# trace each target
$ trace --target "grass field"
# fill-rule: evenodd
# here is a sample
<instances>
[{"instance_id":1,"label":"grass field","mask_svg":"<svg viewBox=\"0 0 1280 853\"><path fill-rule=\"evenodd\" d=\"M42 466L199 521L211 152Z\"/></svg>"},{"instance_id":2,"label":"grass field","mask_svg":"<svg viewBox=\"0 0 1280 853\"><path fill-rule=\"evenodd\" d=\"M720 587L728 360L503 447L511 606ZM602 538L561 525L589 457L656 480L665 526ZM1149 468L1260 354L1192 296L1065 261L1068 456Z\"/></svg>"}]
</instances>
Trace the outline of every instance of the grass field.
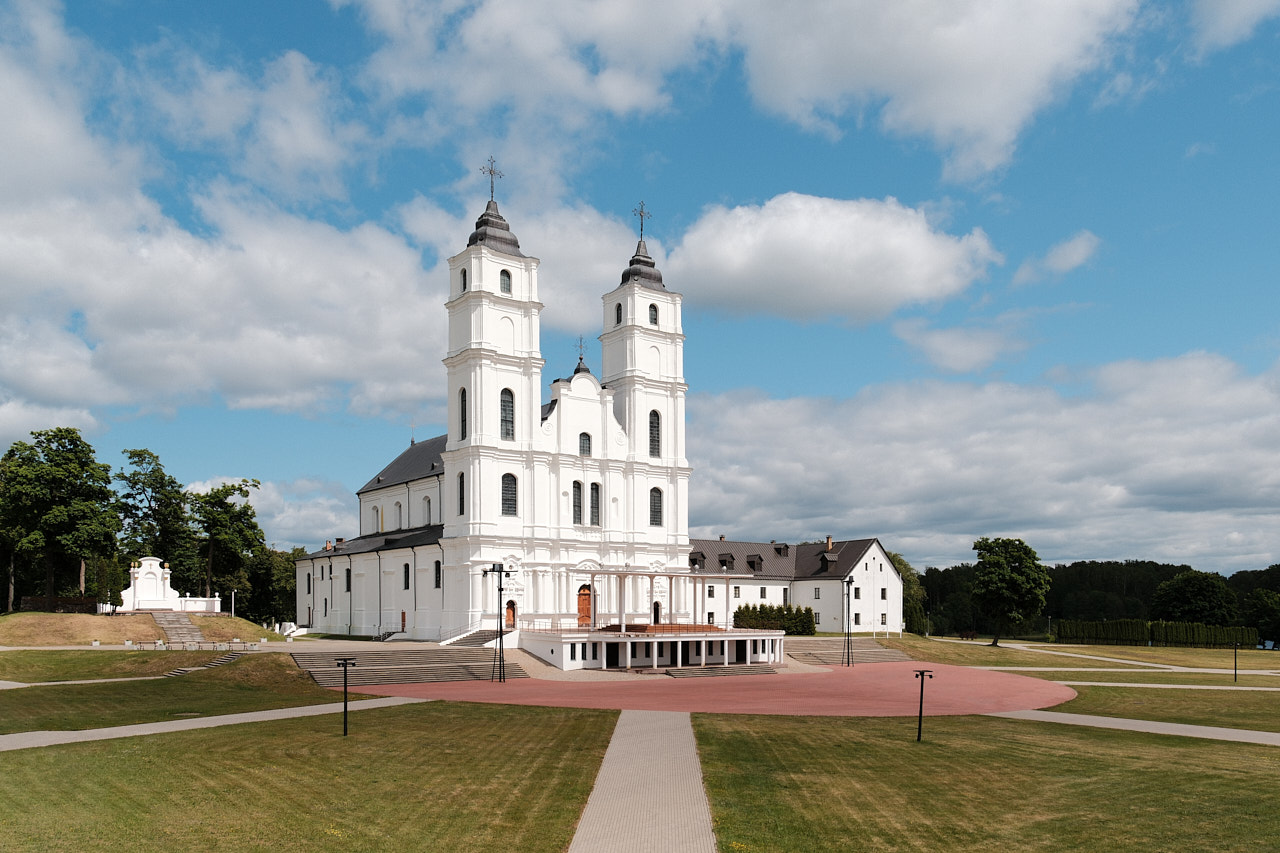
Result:
<instances>
[{"instance_id":1,"label":"grass field","mask_svg":"<svg viewBox=\"0 0 1280 853\"><path fill-rule=\"evenodd\" d=\"M164 634L150 615L121 615L109 616L86 614L61 614L22 612L0 616L0 646L15 646L91 645L94 639L105 645L120 645L126 640L146 642L164 638Z\"/></svg>"},{"instance_id":2,"label":"grass field","mask_svg":"<svg viewBox=\"0 0 1280 853\"><path fill-rule=\"evenodd\" d=\"M199 716L206 716L338 701L341 695L319 687L284 654L255 654L218 668L196 672L176 678L82 685L52 685L0 691L0 733L41 730L78 730Z\"/></svg>"},{"instance_id":3,"label":"grass field","mask_svg":"<svg viewBox=\"0 0 1280 853\"><path fill-rule=\"evenodd\" d=\"M1113 667L1117 664L1080 659L1076 660L1030 651L981 644L934 640L912 635L905 635L900 638L877 637L876 641L887 648L901 650L916 660L944 664L972 666L1054 666Z\"/></svg>"},{"instance_id":4,"label":"grass field","mask_svg":"<svg viewBox=\"0 0 1280 853\"><path fill-rule=\"evenodd\" d=\"M1075 687L1079 697L1051 709L1055 711L1188 724L1280 732L1280 695L1269 692L1239 692L1091 686Z\"/></svg>"},{"instance_id":5,"label":"grass field","mask_svg":"<svg viewBox=\"0 0 1280 853\"><path fill-rule=\"evenodd\" d=\"M0 753L0 833L7 851L141 851L341 851L564 851L572 837L614 727L617 712L443 703L429 703L353 713L350 737L342 738L340 726L301 719L146 737Z\"/></svg>"},{"instance_id":6,"label":"grass field","mask_svg":"<svg viewBox=\"0 0 1280 853\"><path fill-rule=\"evenodd\" d=\"M1122 672L1099 671L1090 669L1078 671L1035 671L1017 672L1016 674L1056 681L1099 681L1123 683L1166 684L1198 685L1226 687L1237 686L1280 688L1280 676L1241 674L1235 683L1231 673L1129 669ZM1280 704L1280 695L1276 700Z\"/></svg>"},{"instance_id":7,"label":"grass field","mask_svg":"<svg viewBox=\"0 0 1280 853\"><path fill-rule=\"evenodd\" d=\"M1274 748L974 717L926 719L924 743L916 744L914 720L759 717L694 715L694 726L721 851L796 853L824 851L1170 851L1175 850L1254 851L1274 848L1280 821L1269 794L1280 784L1280 752Z\"/></svg>"},{"instance_id":8,"label":"grass field","mask_svg":"<svg viewBox=\"0 0 1280 853\"><path fill-rule=\"evenodd\" d=\"M181 667L199 666L223 654L219 652L83 650L23 650L0 652L0 680L5 680L31 683L91 679L157 676Z\"/></svg>"},{"instance_id":9,"label":"grass field","mask_svg":"<svg viewBox=\"0 0 1280 853\"><path fill-rule=\"evenodd\" d=\"M1210 668L1231 668L1233 664L1233 650L1194 648L1132 646L1081 646L1056 644L1041 646L1048 650L1125 659L1163 665ZM1239 649L1239 668L1244 669L1269 669L1280 670L1280 652L1251 649ZM1060 661L1068 659L1059 656L1053 656Z\"/></svg>"}]
</instances>

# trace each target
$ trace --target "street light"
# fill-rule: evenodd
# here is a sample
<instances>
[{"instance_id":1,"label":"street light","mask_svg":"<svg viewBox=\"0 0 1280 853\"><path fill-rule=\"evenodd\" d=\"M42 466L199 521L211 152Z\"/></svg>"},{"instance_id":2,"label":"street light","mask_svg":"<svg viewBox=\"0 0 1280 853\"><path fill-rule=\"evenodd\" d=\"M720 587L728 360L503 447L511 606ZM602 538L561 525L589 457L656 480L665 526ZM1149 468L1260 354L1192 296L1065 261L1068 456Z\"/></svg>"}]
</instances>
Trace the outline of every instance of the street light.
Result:
<instances>
[{"instance_id":1,"label":"street light","mask_svg":"<svg viewBox=\"0 0 1280 853\"><path fill-rule=\"evenodd\" d=\"M231 614L232 618L235 618L235 597L236 591L234 588L231 592Z\"/></svg>"},{"instance_id":2,"label":"street light","mask_svg":"<svg viewBox=\"0 0 1280 853\"><path fill-rule=\"evenodd\" d=\"M335 664L343 670L344 705L343 714L343 735L345 738L348 734L348 668L355 666L355 657L344 657L335 659Z\"/></svg>"},{"instance_id":3,"label":"street light","mask_svg":"<svg viewBox=\"0 0 1280 853\"><path fill-rule=\"evenodd\" d=\"M505 631L504 608L502 600L504 591L503 578L512 576L513 571L505 570L502 563L494 563L490 568L482 571L482 577L493 573L497 578L497 590L498 598L496 607L498 624L498 644L491 674L491 681L505 682L505 669L504 636Z\"/></svg>"},{"instance_id":4,"label":"street light","mask_svg":"<svg viewBox=\"0 0 1280 853\"><path fill-rule=\"evenodd\" d=\"M845 615L844 622L844 648L842 658L842 666L854 667L852 635L852 605L851 590L853 581L851 577L844 580L844 588Z\"/></svg>"},{"instance_id":5,"label":"street light","mask_svg":"<svg viewBox=\"0 0 1280 853\"><path fill-rule=\"evenodd\" d=\"M933 679L932 670L915 670L915 678L919 679L921 684L918 717L917 743L921 741L922 737L923 702L924 694L924 688L925 678Z\"/></svg>"}]
</instances>

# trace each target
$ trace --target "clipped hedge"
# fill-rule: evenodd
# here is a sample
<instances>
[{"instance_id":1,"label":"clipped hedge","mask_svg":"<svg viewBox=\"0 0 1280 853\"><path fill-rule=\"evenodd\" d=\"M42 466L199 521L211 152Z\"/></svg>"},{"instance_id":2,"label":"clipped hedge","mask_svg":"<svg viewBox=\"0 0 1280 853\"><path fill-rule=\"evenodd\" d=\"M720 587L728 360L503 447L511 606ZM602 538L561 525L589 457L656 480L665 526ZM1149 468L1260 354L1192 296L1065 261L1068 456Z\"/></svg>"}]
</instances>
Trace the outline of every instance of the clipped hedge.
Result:
<instances>
[{"instance_id":1,"label":"clipped hedge","mask_svg":"<svg viewBox=\"0 0 1280 853\"><path fill-rule=\"evenodd\" d=\"M733 627L773 630L783 630L788 635L814 635L816 631L816 621L811 607L797 608L789 604L779 606L767 605L741 605L735 612L733 618Z\"/></svg>"},{"instance_id":2,"label":"clipped hedge","mask_svg":"<svg viewBox=\"0 0 1280 853\"><path fill-rule=\"evenodd\" d=\"M1061 620L1055 623L1055 641L1061 643L1099 645L1136 645L1210 647L1230 647L1238 643L1243 647L1252 647L1258 644L1258 630L1253 627L1223 626L1209 626L1201 623L1171 622L1127 619L1106 621Z\"/></svg>"}]
</instances>

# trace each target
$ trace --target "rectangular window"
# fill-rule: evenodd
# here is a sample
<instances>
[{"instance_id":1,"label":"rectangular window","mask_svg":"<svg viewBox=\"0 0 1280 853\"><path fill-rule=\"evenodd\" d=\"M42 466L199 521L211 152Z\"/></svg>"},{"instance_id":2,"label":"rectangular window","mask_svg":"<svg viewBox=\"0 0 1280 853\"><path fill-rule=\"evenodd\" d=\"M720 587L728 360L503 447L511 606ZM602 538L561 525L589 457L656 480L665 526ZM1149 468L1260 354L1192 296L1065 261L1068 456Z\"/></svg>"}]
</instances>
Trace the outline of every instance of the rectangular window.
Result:
<instances>
[{"instance_id":1,"label":"rectangular window","mask_svg":"<svg viewBox=\"0 0 1280 853\"><path fill-rule=\"evenodd\" d=\"M582 524L583 518L583 484L579 481L574 481L572 487L572 521L576 526Z\"/></svg>"},{"instance_id":2,"label":"rectangular window","mask_svg":"<svg viewBox=\"0 0 1280 853\"><path fill-rule=\"evenodd\" d=\"M887 614L882 613L880 617L880 624L883 626L887 624L886 619L887 621Z\"/></svg>"},{"instance_id":3,"label":"rectangular window","mask_svg":"<svg viewBox=\"0 0 1280 853\"><path fill-rule=\"evenodd\" d=\"M767 587L760 587L760 598L763 599L767 598Z\"/></svg>"},{"instance_id":4,"label":"rectangular window","mask_svg":"<svg viewBox=\"0 0 1280 853\"><path fill-rule=\"evenodd\" d=\"M584 662L587 658L587 645L584 641L581 645L581 657Z\"/></svg>"},{"instance_id":5,"label":"rectangular window","mask_svg":"<svg viewBox=\"0 0 1280 853\"><path fill-rule=\"evenodd\" d=\"M707 598L715 598L715 587L711 586L707 586Z\"/></svg>"},{"instance_id":6,"label":"rectangular window","mask_svg":"<svg viewBox=\"0 0 1280 853\"><path fill-rule=\"evenodd\" d=\"M434 568L434 588L440 589L442 585L442 567L440 561L435 561Z\"/></svg>"},{"instance_id":7,"label":"rectangular window","mask_svg":"<svg viewBox=\"0 0 1280 853\"><path fill-rule=\"evenodd\" d=\"M821 588L815 586L813 596L814 600L819 600L821 597Z\"/></svg>"},{"instance_id":8,"label":"rectangular window","mask_svg":"<svg viewBox=\"0 0 1280 853\"><path fill-rule=\"evenodd\" d=\"M789 602L789 590L785 588L782 591L783 601L783 605L786 606Z\"/></svg>"},{"instance_id":9,"label":"rectangular window","mask_svg":"<svg viewBox=\"0 0 1280 853\"><path fill-rule=\"evenodd\" d=\"M345 591L350 592L351 590L352 571L349 567L345 571Z\"/></svg>"},{"instance_id":10,"label":"rectangular window","mask_svg":"<svg viewBox=\"0 0 1280 853\"><path fill-rule=\"evenodd\" d=\"M854 613L854 620L853 625L860 625L860 613Z\"/></svg>"},{"instance_id":11,"label":"rectangular window","mask_svg":"<svg viewBox=\"0 0 1280 853\"><path fill-rule=\"evenodd\" d=\"M740 586L733 586L733 596L735 599L740 598Z\"/></svg>"},{"instance_id":12,"label":"rectangular window","mask_svg":"<svg viewBox=\"0 0 1280 853\"><path fill-rule=\"evenodd\" d=\"M571 661L576 659L576 645L571 643L569 646L569 650L570 654L569 656Z\"/></svg>"},{"instance_id":13,"label":"rectangular window","mask_svg":"<svg viewBox=\"0 0 1280 853\"><path fill-rule=\"evenodd\" d=\"M820 624L821 620L820 617L820 613L816 612L815 612L814 616L815 624L816 625Z\"/></svg>"},{"instance_id":14,"label":"rectangular window","mask_svg":"<svg viewBox=\"0 0 1280 853\"><path fill-rule=\"evenodd\" d=\"M707 617L707 624L715 624L715 616L713 612L708 612Z\"/></svg>"},{"instance_id":15,"label":"rectangular window","mask_svg":"<svg viewBox=\"0 0 1280 853\"><path fill-rule=\"evenodd\" d=\"M855 587L853 590L853 597L856 601L860 599L860 588Z\"/></svg>"},{"instance_id":16,"label":"rectangular window","mask_svg":"<svg viewBox=\"0 0 1280 853\"><path fill-rule=\"evenodd\" d=\"M887 588L881 588L880 592L880 596L881 600L887 600Z\"/></svg>"},{"instance_id":17,"label":"rectangular window","mask_svg":"<svg viewBox=\"0 0 1280 853\"><path fill-rule=\"evenodd\" d=\"M590 524L595 527L600 525L600 483L592 483L590 486Z\"/></svg>"},{"instance_id":18,"label":"rectangular window","mask_svg":"<svg viewBox=\"0 0 1280 853\"><path fill-rule=\"evenodd\" d=\"M407 563L403 565L403 589L406 590L410 589L410 567Z\"/></svg>"}]
</instances>

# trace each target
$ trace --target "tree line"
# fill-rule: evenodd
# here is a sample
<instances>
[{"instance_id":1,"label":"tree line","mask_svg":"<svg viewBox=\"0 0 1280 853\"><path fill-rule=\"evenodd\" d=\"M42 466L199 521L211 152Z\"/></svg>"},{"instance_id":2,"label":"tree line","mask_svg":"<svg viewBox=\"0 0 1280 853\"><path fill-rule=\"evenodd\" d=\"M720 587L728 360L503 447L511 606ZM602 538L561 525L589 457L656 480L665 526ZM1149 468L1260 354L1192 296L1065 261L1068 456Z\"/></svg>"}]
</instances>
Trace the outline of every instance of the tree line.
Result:
<instances>
[{"instance_id":1,"label":"tree line","mask_svg":"<svg viewBox=\"0 0 1280 853\"><path fill-rule=\"evenodd\" d=\"M88 597L103 603L120 604L120 590L128 584L128 566L143 557L154 556L169 564L173 589L197 597L228 596L235 589L237 614L258 621L292 618L295 608L294 560L303 549L285 552L267 546L248 497L260 484L248 479L225 483L204 492L191 491L166 472L157 454L145 449L124 450L125 463L117 470L97 460L93 447L74 428L62 427L31 432L31 440L14 442L0 460L0 557L7 580L2 605L11 612L26 599L53 610L59 597Z\"/></svg>"},{"instance_id":2,"label":"tree line","mask_svg":"<svg viewBox=\"0 0 1280 853\"><path fill-rule=\"evenodd\" d=\"M1042 609L1022 627L1026 632L1046 632L1062 621L1087 623L1132 620L1143 623L1197 623L1206 626L1255 628L1263 639L1280 640L1280 563L1263 570L1245 570L1228 577L1186 566L1140 560L1084 561L1044 567L1047 582ZM927 567L922 578L931 630L940 634L970 632L994 634L998 622L973 595L978 568L975 564L963 563L946 568Z\"/></svg>"}]
</instances>

